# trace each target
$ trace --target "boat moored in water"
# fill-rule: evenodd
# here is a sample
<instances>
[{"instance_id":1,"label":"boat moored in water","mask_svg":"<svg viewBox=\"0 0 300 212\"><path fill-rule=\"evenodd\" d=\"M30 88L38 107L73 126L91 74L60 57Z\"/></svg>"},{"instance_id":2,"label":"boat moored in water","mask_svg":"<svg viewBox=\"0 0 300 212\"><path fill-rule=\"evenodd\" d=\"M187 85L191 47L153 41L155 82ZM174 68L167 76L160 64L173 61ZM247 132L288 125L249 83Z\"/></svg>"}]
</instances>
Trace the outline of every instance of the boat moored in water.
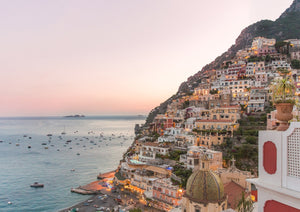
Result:
<instances>
[{"instance_id":1,"label":"boat moored in water","mask_svg":"<svg viewBox=\"0 0 300 212\"><path fill-rule=\"evenodd\" d=\"M34 184L31 184L30 187L39 188L45 187L43 186L45 185L37 182L34 182Z\"/></svg>"}]
</instances>

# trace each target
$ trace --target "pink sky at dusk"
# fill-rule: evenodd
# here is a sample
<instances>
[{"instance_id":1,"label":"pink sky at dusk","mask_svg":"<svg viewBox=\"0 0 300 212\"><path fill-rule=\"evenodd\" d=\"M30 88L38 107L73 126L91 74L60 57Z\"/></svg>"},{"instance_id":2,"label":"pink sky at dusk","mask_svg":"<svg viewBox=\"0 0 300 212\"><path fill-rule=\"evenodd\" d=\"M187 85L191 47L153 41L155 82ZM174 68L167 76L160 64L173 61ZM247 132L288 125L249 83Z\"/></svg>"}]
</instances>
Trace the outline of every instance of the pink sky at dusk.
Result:
<instances>
[{"instance_id":1,"label":"pink sky at dusk","mask_svg":"<svg viewBox=\"0 0 300 212\"><path fill-rule=\"evenodd\" d=\"M202 0L101 0L79 1L73 0L57 1L53 0L43 1L23 0L0 1L0 23L1 27L0 52L0 116L28 116L81 114L90 115L113 114L145 114L178 91L179 84L188 78L229 48L243 29L249 25L262 19L268 19L275 20L291 4L293 0L252 0L248 1L232 0L223 1L217 0L206 1Z\"/></svg>"}]
</instances>

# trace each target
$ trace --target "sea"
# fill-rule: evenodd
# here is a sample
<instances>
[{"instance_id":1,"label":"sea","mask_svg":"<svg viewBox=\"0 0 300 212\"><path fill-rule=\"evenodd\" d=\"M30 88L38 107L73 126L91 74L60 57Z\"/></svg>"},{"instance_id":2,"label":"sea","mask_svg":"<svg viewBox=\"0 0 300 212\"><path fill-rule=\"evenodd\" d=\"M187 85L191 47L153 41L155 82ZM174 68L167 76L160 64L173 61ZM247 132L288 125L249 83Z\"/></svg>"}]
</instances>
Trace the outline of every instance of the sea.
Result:
<instances>
[{"instance_id":1,"label":"sea","mask_svg":"<svg viewBox=\"0 0 300 212\"><path fill-rule=\"evenodd\" d=\"M37 211L50 212L58 211L76 204L87 199L89 197L70 192L70 189L87 184L96 180L98 174L108 172L116 169L123 154L132 143L134 139L134 130L135 124L142 124L146 121L144 116L93 116L89 117L41 117L11 118L0 118L0 212L6 211L23 212L33 212ZM44 183L44 188L33 188L29 186L35 182Z\"/></svg>"}]
</instances>

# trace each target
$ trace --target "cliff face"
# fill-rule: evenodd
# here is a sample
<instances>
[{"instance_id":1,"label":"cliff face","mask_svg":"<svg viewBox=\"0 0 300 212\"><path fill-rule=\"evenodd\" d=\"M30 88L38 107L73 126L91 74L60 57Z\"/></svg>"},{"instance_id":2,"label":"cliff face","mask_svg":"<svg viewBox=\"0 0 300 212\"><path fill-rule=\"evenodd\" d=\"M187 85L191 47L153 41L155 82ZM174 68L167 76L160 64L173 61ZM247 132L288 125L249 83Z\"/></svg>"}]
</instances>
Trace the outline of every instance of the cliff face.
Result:
<instances>
[{"instance_id":1,"label":"cliff face","mask_svg":"<svg viewBox=\"0 0 300 212\"><path fill-rule=\"evenodd\" d=\"M284 18L284 17L288 16L288 14L295 12L299 12L300 10L300 0L294 0L294 1L291 6L287 9L286 10L280 17L280 18Z\"/></svg>"},{"instance_id":2,"label":"cliff face","mask_svg":"<svg viewBox=\"0 0 300 212\"><path fill-rule=\"evenodd\" d=\"M196 87L200 80L201 72L213 69L216 69L220 67L223 61L229 60L233 58L237 52L239 50L251 45L253 38L260 36L268 38L274 38L277 40L293 39L300 38L300 0L295 0L292 4L276 21L264 20L260 21L249 26L243 30L236 40L234 45L231 46L228 50L218 57L212 62L203 67L201 71L198 72L194 75L188 78L188 80L184 82L180 85L178 90L177 95L182 92L186 93L195 87ZM165 113L166 109L166 105L169 99L158 107L153 110L155 114L160 113ZM151 121L149 116L147 123ZM148 115L153 115L153 112Z\"/></svg>"}]
</instances>

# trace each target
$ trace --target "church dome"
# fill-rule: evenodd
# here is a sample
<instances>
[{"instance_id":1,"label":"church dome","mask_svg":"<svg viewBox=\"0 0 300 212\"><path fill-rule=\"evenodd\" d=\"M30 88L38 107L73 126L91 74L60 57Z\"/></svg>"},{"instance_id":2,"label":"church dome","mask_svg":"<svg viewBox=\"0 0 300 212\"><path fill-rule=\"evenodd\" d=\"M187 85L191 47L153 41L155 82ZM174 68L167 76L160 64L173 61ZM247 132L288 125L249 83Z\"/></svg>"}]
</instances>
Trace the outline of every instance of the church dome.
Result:
<instances>
[{"instance_id":1,"label":"church dome","mask_svg":"<svg viewBox=\"0 0 300 212\"><path fill-rule=\"evenodd\" d=\"M185 196L190 200L194 202L203 203L216 203L216 202L220 203L224 201L226 197L225 198L224 192L224 188L223 184L221 180L216 174L209 170L204 170L199 169L201 170L195 170L189 178L187 182L186 191L186 192Z\"/></svg>"}]
</instances>

